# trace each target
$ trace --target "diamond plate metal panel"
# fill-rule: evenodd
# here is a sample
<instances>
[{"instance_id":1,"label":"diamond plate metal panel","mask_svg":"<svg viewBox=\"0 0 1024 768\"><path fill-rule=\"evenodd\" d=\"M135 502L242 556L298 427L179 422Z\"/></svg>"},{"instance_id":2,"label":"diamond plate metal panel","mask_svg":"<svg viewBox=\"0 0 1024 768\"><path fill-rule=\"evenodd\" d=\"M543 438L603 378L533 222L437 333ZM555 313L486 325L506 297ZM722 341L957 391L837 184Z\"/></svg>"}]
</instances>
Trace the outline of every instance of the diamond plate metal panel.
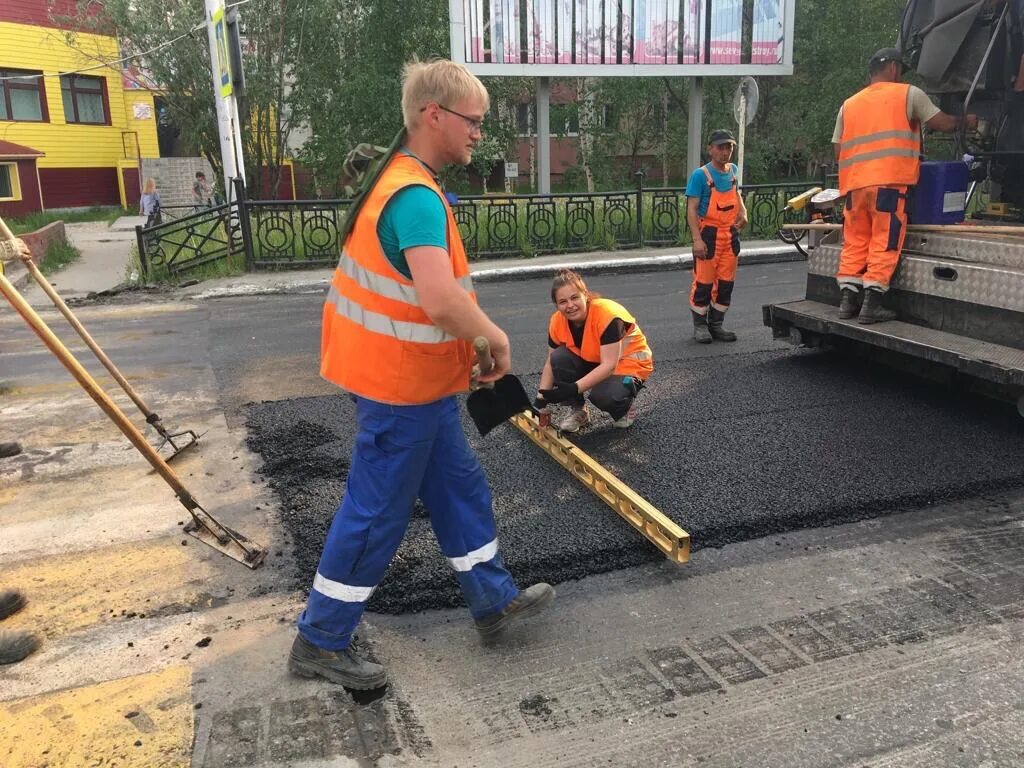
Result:
<instances>
[{"instance_id":1,"label":"diamond plate metal panel","mask_svg":"<svg viewBox=\"0 0 1024 768\"><path fill-rule=\"evenodd\" d=\"M1018 311L1024 311L1024 270L1003 267L906 255L901 258L893 282L893 287L901 290ZM942 279L939 275L946 275L949 279Z\"/></svg>"},{"instance_id":2,"label":"diamond plate metal panel","mask_svg":"<svg viewBox=\"0 0 1024 768\"><path fill-rule=\"evenodd\" d=\"M904 245L904 253L911 253L936 258L946 258L975 263L982 263L1024 269L1024 227L1021 236L1003 235L924 233L908 233Z\"/></svg>"},{"instance_id":3,"label":"diamond plate metal panel","mask_svg":"<svg viewBox=\"0 0 1024 768\"><path fill-rule=\"evenodd\" d=\"M954 260L933 258L905 253L901 259L892 283L893 288L906 291L1024 312L1024 269ZM814 249L808 256L808 273L832 277L838 270L840 247L835 244ZM938 275L951 277L955 274L955 279L942 279Z\"/></svg>"}]
</instances>

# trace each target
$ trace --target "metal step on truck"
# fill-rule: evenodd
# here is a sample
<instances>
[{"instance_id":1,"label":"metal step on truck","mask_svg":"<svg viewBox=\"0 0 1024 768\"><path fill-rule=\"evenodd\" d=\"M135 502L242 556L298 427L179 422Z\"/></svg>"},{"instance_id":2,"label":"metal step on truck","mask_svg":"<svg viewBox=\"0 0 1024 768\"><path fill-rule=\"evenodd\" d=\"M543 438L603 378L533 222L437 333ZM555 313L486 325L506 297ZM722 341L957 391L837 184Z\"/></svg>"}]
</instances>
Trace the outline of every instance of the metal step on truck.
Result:
<instances>
[{"instance_id":1,"label":"metal step on truck","mask_svg":"<svg viewBox=\"0 0 1024 768\"><path fill-rule=\"evenodd\" d=\"M1013 401L1024 418L1024 237L971 234L908 233L899 265L885 303L899 312L899 319L874 325L860 325L854 320L838 319L839 289L835 279L841 247L841 232L834 232L808 248L806 296L803 300L763 306L764 322L777 338L786 338L793 344L811 347L836 347L872 357L931 379L960 383L983 394Z\"/></svg>"},{"instance_id":2,"label":"metal step on truck","mask_svg":"<svg viewBox=\"0 0 1024 768\"><path fill-rule=\"evenodd\" d=\"M805 299L763 306L763 320L776 337L807 347L836 347L862 354L927 377L963 385L976 392L1013 401L1024 418L1024 93L1011 88L1024 54L1024 19L1015 18L1012 4L961 0L952 11L948 2L913 0L907 4L899 42L906 64L915 70L946 113L979 115L979 130L975 135L957 134L951 154L964 159L955 163L924 163L901 259L884 304L898 312L898 319L869 326L838 318L839 289L835 279L842 245L842 229L809 231L806 243L794 243L808 255ZM836 192L824 192L799 200L811 211L810 219L826 222L835 217ZM974 211L962 226L945 226L958 213L963 220L965 208ZM987 190L984 205L977 199L983 187ZM782 233L788 242L797 239L790 233Z\"/></svg>"}]
</instances>

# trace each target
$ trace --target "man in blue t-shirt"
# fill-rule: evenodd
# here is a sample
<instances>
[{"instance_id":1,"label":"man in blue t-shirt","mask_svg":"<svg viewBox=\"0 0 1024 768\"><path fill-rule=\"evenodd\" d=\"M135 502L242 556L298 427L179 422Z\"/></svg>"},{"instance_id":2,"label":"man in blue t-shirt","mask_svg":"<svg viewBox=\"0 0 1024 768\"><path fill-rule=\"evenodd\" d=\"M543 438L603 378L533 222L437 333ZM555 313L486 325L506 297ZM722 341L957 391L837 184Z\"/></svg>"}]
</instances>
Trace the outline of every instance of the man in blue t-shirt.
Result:
<instances>
[{"instance_id":1,"label":"man in blue t-shirt","mask_svg":"<svg viewBox=\"0 0 1024 768\"><path fill-rule=\"evenodd\" d=\"M377 230L381 245L388 260L401 275L413 279L405 255L407 249L423 246L430 246L448 250L447 235L447 216L441 200L433 190L421 185L411 185L397 192L386 205L378 221ZM405 150L399 150L406 154L412 154Z\"/></svg>"},{"instance_id":2,"label":"man in blue t-shirt","mask_svg":"<svg viewBox=\"0 0 1024 768\"><path fill-rule=\"evenodd\" d=\"M707 150L711 161L692 172L686 188L688 225L693 236L693 261L694 275L690 292L690 307L694 325L694 339L700 343L710 343L714 340L728 342L736 341L736 334L723 328L724 317L730 306L740 247L738 232L747 225L747 212L738 188L738 167L730 162L736 142L729 130L716 130L711 133Z\"/></svg>"}]
</instances>

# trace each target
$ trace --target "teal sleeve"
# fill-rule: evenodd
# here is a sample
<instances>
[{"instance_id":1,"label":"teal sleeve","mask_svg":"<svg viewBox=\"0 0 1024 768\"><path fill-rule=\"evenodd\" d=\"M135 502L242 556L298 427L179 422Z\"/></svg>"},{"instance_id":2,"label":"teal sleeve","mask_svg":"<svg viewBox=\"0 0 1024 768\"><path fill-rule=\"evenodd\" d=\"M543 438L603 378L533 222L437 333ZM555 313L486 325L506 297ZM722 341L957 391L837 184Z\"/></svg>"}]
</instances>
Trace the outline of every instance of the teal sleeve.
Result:
<instances>
[{"instance_id":1,"label":"teal sleeve","mask_svg":"<svg viewBox=\"0 0 1024 768\"><path fill-rule=\"evenodd\" d=\"M404 251L409 248L420 246L435 246L447 250L447 217L443 203L437 194L426 186L414 185L398 191L386 205L378 222L378 235L386 257L399 273L411 279L411 275Z\"/></svg>"},{"instance_id":2,"label":"teal sleeve","mask_svg":"<svg viewBox=\"0 0 1024 768\"><path fill-rule=\"evenodd\" d=\"M704 173L703 168L698 168L690 175L686 188L685 195L688 197L695 197L699 199L698 208L698 216L702 217L706 215L710 199L710 190Z\"/></svg>"}]
</instances>

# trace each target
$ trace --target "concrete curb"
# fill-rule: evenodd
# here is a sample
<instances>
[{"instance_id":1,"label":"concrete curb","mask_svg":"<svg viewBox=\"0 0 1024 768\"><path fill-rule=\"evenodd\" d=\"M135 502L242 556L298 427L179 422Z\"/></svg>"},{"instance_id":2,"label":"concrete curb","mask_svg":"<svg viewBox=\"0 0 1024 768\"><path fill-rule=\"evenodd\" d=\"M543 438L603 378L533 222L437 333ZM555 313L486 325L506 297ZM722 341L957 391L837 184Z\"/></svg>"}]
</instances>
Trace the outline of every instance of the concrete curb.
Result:
<instances>
[{"instance_id":1,"label":"concrete curb","mask_svg":"<svg viewBox=\"0 0 1024 768\"><path fill-rule=\"evenodd\" d=\"M671 270L692 267L692 253L688 251L629 258L601 258L581 261L568 254L561 260L541 264L520 262L512 266L471 270L474 282L482 283L548 277L559 269L569 268L586 275ZM315 292L326 289L330 282L330 277L283 279L270 283L241 283L194 292L175 292L182 298L198 300L233 297ZM740 253L739 265L747 265L799 261L806 260L793 246L781 244L750 248Z\"/></svg>"},{"instance_id":2,"label":"concrete curb","mask_svg":"<svg viewBox=\"0 0 1024 768\"><path fill-rule=\"evenodd\" d=\"M34 282L29 272L19 259L15 259L4 264L5 276L19 292L24 292L25 288Z\"/></svg>"},{"instance_id":3,"label":"concrete curb","mask_svg":"<svg viewBox=\"0 0 1024 768\"><path fill-rule=\"evenodd\" d=\"M572 269L582 274L625 273L629 272L670 270L691 267L693 262L692 254L688 251L681 253L669 253L636 258L607 258L584 261L574 261L571 255L567 255L563 261L540 264L524 264L515 266L471 271L474 282L494 282L511 279L522 279L551 276L555 271L565 268ZM803 256L790 245L752 248L741 252L738 260L740 265L783 262L803 260Z\"/></svg>"}]
</instances>

